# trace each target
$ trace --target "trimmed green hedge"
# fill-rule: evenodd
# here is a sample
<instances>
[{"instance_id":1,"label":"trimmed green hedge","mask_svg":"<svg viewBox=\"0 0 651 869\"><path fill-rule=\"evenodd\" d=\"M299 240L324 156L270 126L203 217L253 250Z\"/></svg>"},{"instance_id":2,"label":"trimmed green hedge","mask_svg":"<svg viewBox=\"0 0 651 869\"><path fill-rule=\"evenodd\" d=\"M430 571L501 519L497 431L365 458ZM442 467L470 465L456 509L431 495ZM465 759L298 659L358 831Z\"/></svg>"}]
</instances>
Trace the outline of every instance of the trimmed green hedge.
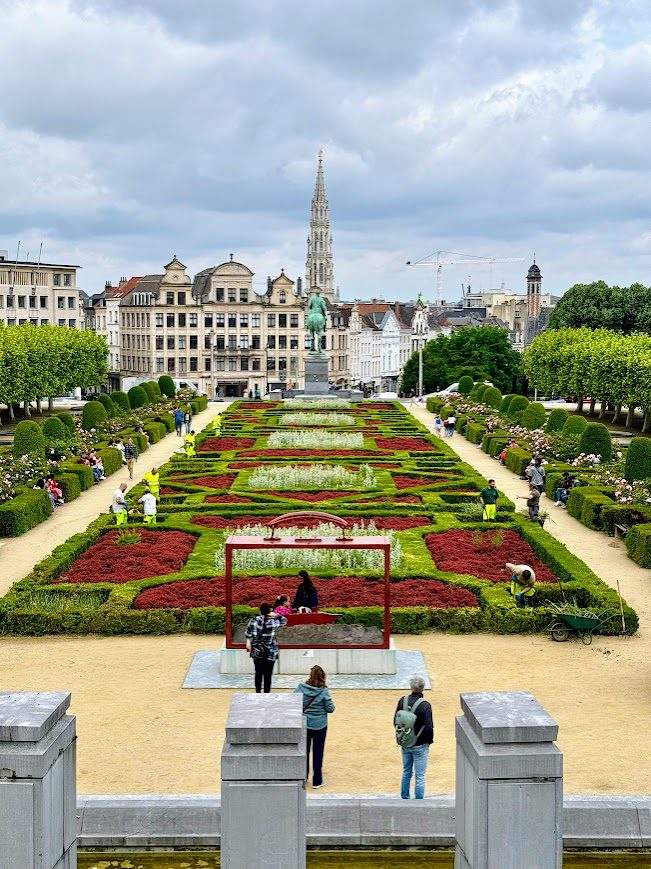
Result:
<instances>
[{"instance_id":1,"label":"trimmed green hedge","mask_svg":"<svg viewBox=\"0 0 651 869\"><path fill-rule=\"evenodd\" d=\"M78 463L73 458L62 463L60 470L67 474L74 475L78 480L81 492L90 489L94 483L94 478L92 470L88 465Z\"/></svg>"},{"instance_id":2,"label":"trimmed green hedge","mask_svg":"<svg viewBox=\"0 0 651 869\"><path fill-rule=\"evenodd\" d=\"M474 383L472 377L465 375L460 378L458 385L458 392L462 395L469 395L474 387Z\"/></svg>"},{"instance_id":3,"label":"trimmed green hedge","mask_svg":"<svg viewBox=\"0 0 651 869\"><path fill-rule=\"evenodd\" d=\"M647 522L651 523L651 506L647 505L622 504L611 501L609 505L604 505L601 510L600 519L602 529L611 535L615 535L615 525L618 524L632 527L631 520L631 514L633 510L642 514Z\"/></svg>"},{"instance_id":4,"label":"trimmed green hedge","mask_svg":"<svg viewBox=\"0 0 651 869\"><path fill-rule=\"evenodd\" d=\"M499 411L501 415L508 416L509 407L512 401L516 394L507 394L503 399Z\"/></svg>"},{"instance_id":5,"label":"trimmed green hedge","mask_svg":"<svg viewBox=\"0 0 651 869\"><path fill-rule=\"evenodd\" d=\"M597 495L602 496L604 491L602 488L588 485L589 486L581 486L573 487L570 491L567 503L567 512L581 522L584 506L584 502L586 498L590 498ZM608 503L612 503L612 499L608 499Z\"/></svg>"},{"instance_id":6,"label":"trimmed green hedge","mask_svg":"<svg viewBox=\"0 0 651 869\"><path fill-rule=\"evenodd\" d=\"M144 428L149 438L150 443L156 443L166 436L168 430L163 422L150 421L150 422L145 423Z\"/></svg>"},{"instance_id":7,"label":"trimmed green hedge","mask_svg":"<svg viewBox=\"0 0 651 869\"><path fill-rule=\"evenodd\" d=\"M147 396L148 401L146 402L149 404L154 404L157 402L158 398L151 381L148 381L141 384L141 388L143 389Z\"/></svg>"},{"instance_id":8,"label":"trimmed green hedge","mask_svg":"<svg viewBox=\"0 0 651 869\"><path fill-rule=\"evenodd\" d=\"M111 419L115 418L118 414L117 408L109 395L105 393L103 393L98 396L98 400L104 407L108 418Z\"/></svg>"},{"instance_id":9,"label":"trimmed green hedge","mask_svg":"<svg viewBox=\"0 0 651 869\"><path fill-rule=\"evenodd\" d=\"M484 383L480 383L475 386L473 390L474 396L479 402L483 402L483 397L486 391L491 387Z\"/></svg>"},{"instance_id":10,"label":"trimmed green hedge","mask_svg":"<svg viewBox=\"0 0 651 869\"><path fill-rule=\"evenodd\" d=\"M69 413L66 412L56 413L56 417L61 420L67 431L70 435L74 435L76 430L75 422L73 416Z\"/></svg>"},{"instance_id":11,"label":"trimmed green hedge","mask_svg":"<svg viewBox=\"0 0 651 869\"><path fill-rule=\"evenodd\" d=\"M564 434L576 434L581 435L588 425L587 421L583 416L569 415L563 427L562 432Z\"/></svg>"},{"instance_id":12,"label":"trimmed green hedge","mask_svg":"<svg viewBox=\"0 0 651 869\"><path fill-rule=\"evenodd\" d=\"M509 404L508 411L508 417L513 419L526 410L529 404L528 399L524 396L520 395L516 395Z\"/></svg>"},{"instance_id":13,"label":"trimmed green hedge","mask_svg":"<svg viewBox=\"0 0 651 869\"><path fill-rule=\"evenodd\" d=\"M49 494L42 488L22 491L9 501L0 504L0 536L11 537L19 536L37 525L51 515L53 510Z\"/></svg>"},{"instance_id":14,"label":"trimmed green hedge","mask_svg":"<svg viewBox=\"0 0 651 869\"><path fill-rule=\"evenodd\" d=\"M487 431L486 427L479 423L467 423L465 431L465 436L471 443L480 444L484 436Z\"/></svg>"},{"instance_id":15,"label":"trimmed green hedge","mask_svg":"<svg viewBox=\"0 0 651 869\"><path fill-rule=\"evenodd\" d=\"M581 513L580 520L585 526L594 530L603 530L601 518L602 509L613 504L613 500L602 492L591 492L583 498L583 503Z\"/></svg>"},{"instance_id":16,"label":"trimmed green hedge","mask_svg":"<svg viewBox=\"0 0 651 869\"><path fill-rule=\"evenodd\" d=\"M500 391L497 387L491 386L483 394L481 399L484 404L497 410L500 410L503 401L503 397Z\"/></svg>"},{"instance_id":17,"label":"trimmed green hedge","mask_svg":"<svg viewBox=\"0 0 651 869\"><path fill-rule=\"evenodd\" d=\"M121 391L116 391L111 393L111 398L115 406L125 413L128 413L131 409L131 405L128 396L125 392Z\"/></svg>"},{"instance_id":18,"label":"trimmed green hedge","mask_svg":"<svg viewBox=\"0 0 651 869\"><path fill-rule=\"evenodd\" d=\"M68 437L68 430L61 419L55 416L52 416L45 420L42 426L43 434L48 441L65 441Z\"/></svg>"},{"instance_id":19,"label":"trimmed green hedge","mask_svg":"<svg viewBox=\"0 0 651 869\"><path fill-rule=\"evenodd\" d=\"M647 524L639 524L632 527L626 538L626 543L628 554L636 563L645 568L651 568L651 525Z\"/></svg>"},{"instance_id":20,"label":"trimmed green hedge","mask_svg":"<svg viewBox=\"0 0 651 869\"><path fill-rule=\"evenodd\" d=\"M522 477L533 456L528 451L520 447L510 447L507 451L505 464L507 468Z\"/></svg>"},{"instance_id":21,"label":"trimmed green hedge","mask_svg":"<svg viewBox=\"0 0 651 869\"><path fill-rule=\"evenodd\" d=\"M149 399L146 391L141 386L137 385L130 388L127 394L131 409L136 409L148 405Z\"/></svg>"},{"instance_id":22,"label":"trimmed green hedge","mask_svg":"<svg viewBox=\"0 0 651 869\"><path fill-rule=\"evenodd\" d=\"M440 397L436 396L432 396L427 398L426 403L426 409L433 413L438 413L443 405L444 403Z\"/></svg>"},{"instance_id":23,"label":"trimmed green hedge","mask_svg":"<svg viewBox=\"0 0 651 869\"><path fill-rule=\"evenodd\" d=\"M560 408L556 408L551 411L547 420L546 430L549 432L561 432L569 416L569 414L567 410Z\"/></svg>"},{"instance_id":24,"label":"trimmed green hedge","mask_svg":"<svg viewBox=\"0 0 651 869\"><path fill-rule=\"evenodd\" d=\"M39 424L32 420L25 420L18 423L16 427L12 448L13 456L20 459L23 455L28 455L39 458L44 459L46 442L44 434Z\"/></svg>"},{"instance_id":25,"label":"trimmed green hedge","mask_svg":"<svg viewBox=\"0 0 651 869\"><path fill-rule=\"evenodd\" d=\"M81 487L79 477L73 473L55 473L55 478L63 493L64 500L66 503L75 499L81 494Z\"/></svg>"},{"instance_id":26,"label":"trimmed green hedge","mask_svg":"<svg viewBox=\"0 0 651 869\"><path fill-rule=\"evenodd\" d=\"M105 475L108 476L114 473L122 467L122 456L121 451L113 447L107 447L97 450L97 455L101 458L104 468Z\"/></svg>"},{"instance_id":27,"label":"trimmed green hedge","mask_svg":"<svg viewBox=\"0 0 651 869\"><path fill-rule=\"evenodd\" d=\"M632 439L626 451L624 476L628 481L642 480L651 478L651 438L638 438Z\"/></svg>"},{"instance_id":28,"label":"trimmed green hedge","mask_svg":"<svg viewBox=\"0 0 651 869\"><path fill-rule=\"evenodd\" d=\"M107 420L108 416L103 404L98 401L88 401L84 406L82 412L82 426L85 431L89 431L101 427Z\"/></svg>"},{"instance_id":29,"label":"trimmed green hedge","mask_svg":"<svg viewBox=\"0 0 651 869\"><path fill-rule=\"evenodd\" d=\"M579 443L580 452L586 454L592 454L600 456L603 462L612 460L612 442L609 430L606 426L600 423L590 422L581 435Z\"/></svg>"},{"instance_id":30,"label":"trimmed green hedge","mask_svg":"<svg viewBox=\"0 0 651 869\"><path fill-rule=\"evenodd\" d=\"M173 380L169 375L163 375L158 378L158 384L162 394L170 398L174 398L176 390Z\"/></svg>"},{"instance_id":31,"label":"trimmed green hedge","mask_svg":"<svg viewBox=\"0 0 651 869\"><path fill-rule=\"evenodd\" d=\"M522 411L521 420L521 425L530 430L542 429L545 425L546 421L546 412L542 403L536 402L530 404Z\"/></svg>"}]
</instances>

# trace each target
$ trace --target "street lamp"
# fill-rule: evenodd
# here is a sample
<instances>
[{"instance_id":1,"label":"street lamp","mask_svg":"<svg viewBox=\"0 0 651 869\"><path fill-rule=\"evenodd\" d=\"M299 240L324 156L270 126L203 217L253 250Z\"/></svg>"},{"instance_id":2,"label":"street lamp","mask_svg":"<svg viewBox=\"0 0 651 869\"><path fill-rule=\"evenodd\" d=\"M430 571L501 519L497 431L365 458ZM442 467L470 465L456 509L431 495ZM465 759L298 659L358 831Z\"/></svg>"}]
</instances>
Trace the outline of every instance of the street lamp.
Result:
<instances>
[{"instance_id":1,"label":"street lamp","mask_svg":"<svg viewBox=\"0 0 651 869\"><path fill-rule=\"evenodd\" d=\"M418 394L419 400L422 399L423 391L423 351L424 343L421 336L418 340L419 346L419 357L418 390Z\"/></svg>"}]
</instances>

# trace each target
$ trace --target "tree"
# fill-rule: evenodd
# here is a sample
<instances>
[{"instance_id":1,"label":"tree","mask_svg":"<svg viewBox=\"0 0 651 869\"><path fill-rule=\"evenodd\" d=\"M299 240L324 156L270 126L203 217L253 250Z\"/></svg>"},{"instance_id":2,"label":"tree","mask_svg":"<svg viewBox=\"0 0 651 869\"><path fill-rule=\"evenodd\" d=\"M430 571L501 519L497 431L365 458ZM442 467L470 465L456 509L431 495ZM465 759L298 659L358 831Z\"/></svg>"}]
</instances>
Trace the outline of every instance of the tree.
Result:
<instances>
[{"instance_id":1,"label":"tree","mask_svg":"<svg viewBox=\"0 0 651 869\"><path fill-rule=\"evenodd\" d=\"M499 389L493 386L494 387L488 387L484 392L481 399L484 404L495 409L500 410L502 405L503 397Z\"/></svg>"},{"instance_id":2,"label":"tree","mask_svg":"<svg viewBox=\"0 0 651 869\"><path fill-rule=\"evenodd\" d=\"M117 415L117 409L114 403L109 395L105 393L99 394L98 400L103 406L109 419L115 418Z\"/></svg>"},{"instance_id":3,"label":"tree","mask_svg":"<svg viewBox=\"0 0 651 869\"><path fill-rule=\"evenodd\" d=\"M532 402L522 411L521 422L522 426L530 430L542 429L546 421L546 412L542 403L536 402Z\"/></svg>"},{"instance_id":4,"label":"tree","mask_svg":"<svg viewBox=\"0 0 651 869\"><path fill-rule=\"evenodd\" d=\"M588 284L577 284L570 288L561 298L550 316L548 329L587 327L591 329L604 328L621 332L625 334L651 331L651 289L639 283L626 287L609 286L603 280Z\"/></svg>"},{"instance_id":5,"label":"tree","mask_svg":"<svg viewBox=\"0 0 651 869\"><path fill-rule=\"evenodd\" d=\"M549 432L560 432L562 429L569 416L568 412L562 408L556 408L551 411L547 421L546 430Z\"/></svg>"},{"instance_id":6,"label":"tree","mask_svg":"<svg viewBox=\"0 0 651 869\"><path fill-rule=\"evenodd\" d=\"M42 431L47 441L63 441L67 439L68 435L68 431L62 420L56 416L51 416L42 423Z\"/></svg>"}]
</instances>

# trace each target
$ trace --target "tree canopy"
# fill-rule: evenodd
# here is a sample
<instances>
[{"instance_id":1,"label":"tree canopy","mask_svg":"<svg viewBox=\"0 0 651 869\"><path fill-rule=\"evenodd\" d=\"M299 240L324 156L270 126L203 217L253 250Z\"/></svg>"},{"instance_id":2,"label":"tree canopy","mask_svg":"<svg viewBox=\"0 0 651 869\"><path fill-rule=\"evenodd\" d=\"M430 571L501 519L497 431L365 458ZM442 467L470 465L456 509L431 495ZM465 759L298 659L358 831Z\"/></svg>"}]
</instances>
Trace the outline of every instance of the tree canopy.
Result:
<instances>
[{"instance_id":1,"label":"tree canopy","mask_svg":"<svg viewBox=\"0 0 651 869\"><path fill-rule=\"evenodd\" d=\"M603 280L588 284L576 284L564 294L550 315L549 329L572 328L586 327L592 329L603 328L628 334L635 332L651 332L651 289L637 282L628 287L609 286Z\"/></svg>"},{"instance_id":2,"label":"tree canopy","mask_svg":"<svg viewBox=\"0 0 651 869\"><path fill-rule=\"evenodd\" d=\"M513 380L521 374L521 358L519 353L512 348L507 330L494 326L483 326L476 328L463 328L447 336L441 335L426 344L423 351L423 388L425 393L439 390L467 375L473 376L473 380L489 380L503 392L511 392ZM404 366L400 388L406 393L417 390L418 385L418 353L414 353Z\"/></svg>"}]
</instances>

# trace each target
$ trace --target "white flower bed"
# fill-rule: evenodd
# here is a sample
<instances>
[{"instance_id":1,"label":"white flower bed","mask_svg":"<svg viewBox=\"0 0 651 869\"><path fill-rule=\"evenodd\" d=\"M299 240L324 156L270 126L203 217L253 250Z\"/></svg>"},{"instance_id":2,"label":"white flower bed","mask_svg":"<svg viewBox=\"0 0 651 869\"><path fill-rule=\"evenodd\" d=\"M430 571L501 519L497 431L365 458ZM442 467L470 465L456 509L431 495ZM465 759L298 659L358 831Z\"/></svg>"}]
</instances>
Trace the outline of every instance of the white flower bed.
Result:
<instances>
[{"instance_id":1,"label":"white flower bed","mask_svg":"<svg viewBox=\"0 0 651 869\"><path fill-rule=\"evenodd\" d=\"M328 571L354 571L375 572L383 570L383 553L373 550L360 551L350 550L294 550L270 549L266 550L236 550L233 554L233 569L240 573L274 570L278 569L292 571L306 568L309 572ZM384 530L380 532L372 522L367 525L355 524L347 533L351 536L376 535L380 534L389 538L391 545L390 565L394 569L402 564L403 554L396 532ZM324 523L309 529L297 527L278 529L277 533L284 536L307 538L339 537L343 530L334 524ZM236 529L225 529L224 538L233 533L244 536L270 536L271 528L260 524L252 524ZM220 573L225 570L224 545L219 545L215 555L215 568Z\"/></svg>"},{"instance_id":2,"label":"white flower bed","mask_svg":"<svg viewBox=\"0 0 651 869\"><path fill-rule=\"evenodd\" d=\"M290 409L327 409L338 410L349 409L352 405L351 401L344 399L309 399L294 398L283 400L284 406Z\"/></svg>"},{"instance_id":3,"label":"white flower bed","mask_svg":"<svg viewBox=\"0 0 651 869\"><path fill-rule=\"evenodd\" d=\"M354 426L356 422L354 417L346 414L332 413L288 413L280 417L280 423L284 425L319 426L327 427L340 426Z\"/></svg>"},{"instance_id":4,"label":"white flower bed","mask_svg":"<svg viewBox=\"0 0 651 869\"><path fill-rule=\"evenodd\" d=\"M317 464L312 465L259 467L252 472L249 482L249 489L303 490L308 489L331 490L344 490L348 489L365 490L373 488L376 482L372 469L367 465L361 466L358 472L350 471L343 467Z\"/></svg>"},{"instance_id":5,"label":"white flower bed","mask_svg":"<svg viewBox=\"0 0 651 869\"><path fill-rule=\"evenodd\" d=\"M342 449L363 449L363 433L343 433L326 431L318 429L316 430L281 431L274 432L268 437L267 448L331 449L335 450Z\"/></svg>"}]
</instances>

